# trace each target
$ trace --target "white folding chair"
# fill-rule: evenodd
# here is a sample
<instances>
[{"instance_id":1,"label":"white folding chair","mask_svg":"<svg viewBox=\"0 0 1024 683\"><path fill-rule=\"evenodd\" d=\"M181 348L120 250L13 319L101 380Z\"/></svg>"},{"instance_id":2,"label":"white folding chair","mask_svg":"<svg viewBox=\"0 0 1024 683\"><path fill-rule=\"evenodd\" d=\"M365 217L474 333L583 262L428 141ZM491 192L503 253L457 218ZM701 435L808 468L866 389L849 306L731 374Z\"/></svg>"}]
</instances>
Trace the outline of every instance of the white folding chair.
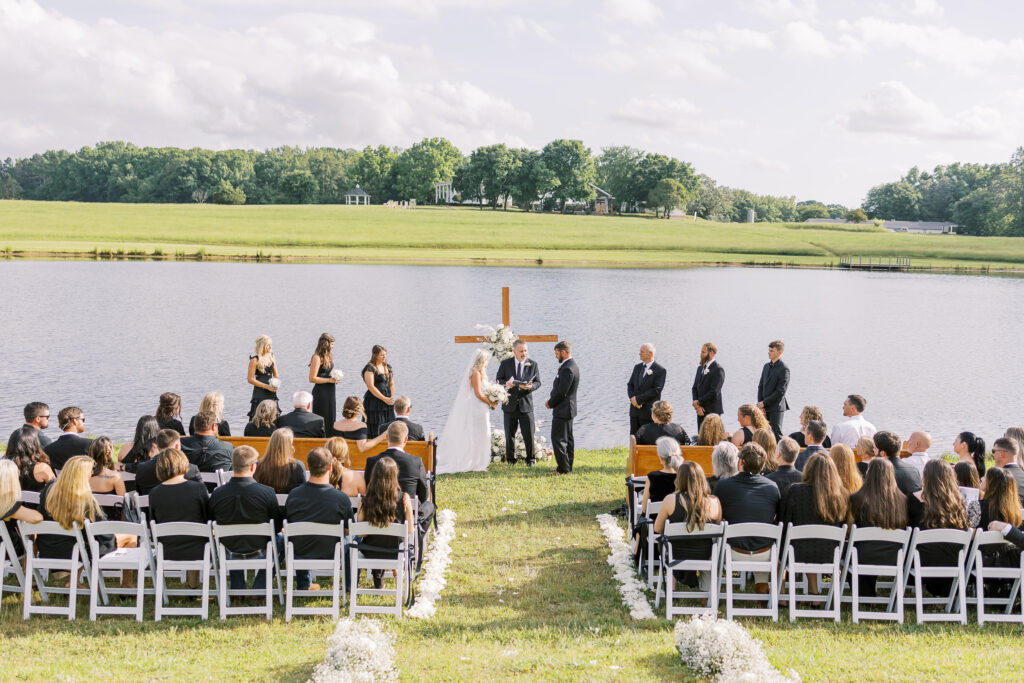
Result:
<instances>
[{"instance_id":1,"label":"white folding chair","mask_svg":"<svg viewBox=\"0 0 1024 683\"><path fill-rule=\"evenodd\" d=\"M200 476L203 483L208 485L213 484L216 488L224 483L221 478L221 470L210 472L200 472Z\"/></svg>"},{"instance_id":2,"label":"white folding chair","mask_svg":"<svg viewBox=\"0 0 1024 683\"><path fill-rule=\"evenodd\" d=\"M401 616L404 602L410 594L411 571L413 542L412 544L406 523L393 523L387 527L381 528L366 522L354 522L349 524L349 532L348 541L350 545L349 563L350 589L349 608L351 617L359 613L378 614L391 614ZM401 540L393 558L375 559L365 557L362 553L358 537L367 535L396 537ZM360 570L375 570L393 570L395 574L395 589L359 588L358 581ZM395 605L360 605L358 599L359 595L368 596L394 596Z\"/></svg>"},{"instance_id":3,"label":"white folding chair","mask_svg":"<svg viewBox=\"0 0 1024 683\"><path fill-rule=\"evenodd\" d=\"M285 508L287 502L288 494L276 494L277 501L279 506L283 509Z\"/></svg>"},{"instance_id":4,"label":"white folding chair","mask_svg":"<svg viewBox=\"0 0 1024 683\"><path fill-rule=\"evenodd\" d=\"M911 528L890 530L873 527L859 527L852 525L843 568L843 576L839 584L841 592L848 577L851 588L852 622L857 623L862 619L904 621L904 601L905 585L904 570L909 546L914 535ZM894 564L873 564L861 563L856 544L865 542L881 542L893 544L896 556ZM862 576L891 577L890 595L886 597L878 596L860 596L858 578ZM882 611L864 609L863 605L886 605L886 609Z\"/></svg>"},{"instance_id":5,"label":"white folding chair","mask_svg":"<svg viewBox=\"0 0 1024 683\"><path fill-rule=\"evenodd\" d=\"M763 523L741 523L728 525L723 531L723 547L725 572L727 579L736 571L763 573L769 573L769 591L766 595L754 592L735 592L734 581L726 580L726 618L731 621L734 616L769 616L774 621L778 621L779 585L778 571L779 549L783 532L783 523L775 525ZM767 551L769 561L734 559L729 542L744 538L757 538L771 543ZM762 608L754 607L737 608L733 603L737 600L756 602L767 602L767 607Z\"/></svg>"},{"instance_id":6,"label":"white folding chair","mask_svg":"<svg viewBox=\"0 0 1024 683\"><path fill-rule=\"evenodd\" d=\"M65 529L54 521L42 521L32 525L20 520L18 526L26 553L26 563L23 596L23 618L27 620L33 614L51 614L66 615L69 621L76 618L76 604L79 570L82 570L82 577L87 580L90 573L89 558L77 523L73 524L72 529ZM75 542L69 559L36 557L36 540L39 535L66 536ZM66 594L68 598L68 606L32 605L33 584L34 580L37 584L41 600L48 603L50 594ZM69 572L69 588L49 587L45 586L46 574L52 570Z\"/></svg>"},{"instance_id":7,"label":"white folding chair","mask_svg":"<svg viewBox=\"0 0 1024 683\"><path fill-rule=\"evenodd\" d=\"M654 520L656 519L662 503L651 500L649 500L646 513L640 513L641 521L645 518L650 521L647 525L647 559L646 563L647 571L647 583L649 587L654 587L660 582L660 556L656 549L657 543L660 535L655 533L653 529Z\"/></svg>"},{"instance_id":8,"label":"white folding chair","mask_svg":"<svg viewBox=\"0 0 1024 683\"><path fill-rule=\"evenodd\" d=\"M283 524L284 544L286 559L285 564L286 586L285 621L290 621L293 615L330 615L335 621L339 618L344 572L343 564L345 539L344 522L336 524L328 524L309 522L290 523L286 520ZM321 559L295 558L294 539L308 536L329 537L335 540L334 553L331 558ZM295 573L299 570L328 572L332 579L332 586L330 590L296 590L295 585ZM331 594L331 607L299 607L294 604L296 597L322 597Z\"/></svg>"},{"instance_id":9,"label":"white folding chair","mask_svg":"<svg viewBox=\"0 0 1024 683\"><path fill-rule=\"evenodd\" d=\"M156 556L154 580L155 592L155 621L160 621L164 615L173 616L199 616L204 620L208 619L211 575L217 582L216 559L211 523L202 524L187 522L172 522L159 524L151 522L152 539L156 545ZM170 537L189 537L200 538L205 541L202 560L170 560L165 558L165 545ZM199 571L201 584L198 589L183 588L169 589L165 586L168 572L182 572L190 570ZM171 607L169 597L200 597L201 603L199 607Z\"/></svg>"},{"instance_id":10,"label":"white folding chair","mask_svg":"<svg viewBox=\"0 0 1024 683\"><path fill-rule=\"evenodd\" d=\"M630 496L632 504L629 511L629 525L631 536L634 529L641 514L640 507L647 484L647 476L629 476L626 481L627 496Z\"/></svg>"},{"instance_id":11,"label":"white folding chair","mask_svg":"<svg viewBox=\"0 0 1024 683\"><path fill-rule=\"evenodd\" d=\"M1021 583L1024 576L1024 554L1017 552L1016 546L1007 542L1000 532L992 531L983 531L979 529L975 534L967 559L965 574L968 582L973 574L976 580L976 594L974 598L968 598L968 602L973 602L976 606L978 624L982 625L986 622L999 622L1024 623L1024 604L1016 615L1012 612L1021 590ZM985 548L998 551L1010 551L1017 559L1017 566L986 566L984 562ZM1010 594L1006 597L986 597L984 584L986 580L1000 580L1011 582ZM985 606L1002 607L1002 612L988 612Z\"/></svg>"},{"instance_id":12,"label":"white folding chair","mask_svg":"<svg viewBox=\"0 0 1024 683\"><path fill-rule=\"evenodd\" d=\"M232 470L219 470L214 473L217 478L216 484L218 487L225 484L232 478L233 474Z\"/></svg>"},{"instance_id":13,"label":"white folding chair","mask_svg":"<svg viewBox=\"0 0 1024 683\"><path fill-rule=\"evenodd\" d=\"M3 587L0 591L0 604L2 604L2 591L22 593L25 583L25 578L20 559L12 538L9 534L6 523L0 522L0 583ZM7 584L7 576L13 576L17 584Z\"/></svg>"},{"instance_id":14,"label":"white folding chair","mask_svg":"<svg viewBox=\"0 0 1024 683\"><path fill-rule=\"evenodd\" d=\"M719 577L721 570L723 542L723 533L728 524L706 524L703 530L688 531L686 522L670 523L666 524L659 540L662 571L656 594L655 606L659 606L663 590L666 598L666 618L671 620L674 615L708 614L717 615L720 597L720 589ZM711 539L710 556L706 559L675 559L672 540L698 541L696 540ZM678 571L699 571L707 574L709 590L677 590L673 585L673 574ZM675 600L706 600L706 606L687 606L675 604Z\"/></svg>"},{"instance_id":15,"label":"white folding chair","mask_svg":"<svg viewBox=\"0 0 1024 683\"><path fill-rule=\"evenodd\" d=\"M360 494L354 498L350 498L350 501L353 513L353 519L357 518L357 514L362 501L362 495Z\"/></svg>"},{"instance_id":16,"label":"white folding chair","mask_svg":"<svg viewBox=\"0 0 1024 683\"><path fill-rule=\"evenodd\" d=\"M221 620L230 615L251 614L264 614L269 621L273 615L273 594L275 586L283 605L276 540L273 523L268 521L260 524L220 525L214 522L213 528L218 554L217 566L218 570L218 600ZM225 539L239 536L256 536L268 538L267 543L264 549L264 557L227 559L228 550L224 545ZM265 570L265 589L230 589L229 575L231 570L245 571L252 570ZM231 597L265 597L265 605L233 607L230 604Z\"/></svg>"},{"instance_id":17,"label":"white folding chair","mask_svg":"<svg viewBox=\"0 0 1024 683\"><path fill-rule=\"evenodd\" d=\"M831 618L836 622L840 621L840 600L837 591L842 575L842 562L844 545L847 535L847 525L836 527L828 525L798 525L788 524L782 558L782 575L788 583L788 598L789 618L792 623L797 617L824 618ZM836 543L831 562L823 563L799 562L795 558L796 550L793 543L808 540L819 540ZM818 590L822 588L822 579L826 576L830 577L828 592L824 596L820 594L810 594L808 577L811 573L818 576ZM800 609L799 602L824 602L824 608ZM803 588L803 594L796 593L798 588Z\"/></svg>"},{"instance_id":18,"label":"white folding chair","mask_svg":"<svg viewBox=\"0 0 1024 683\"><path fill-rule=\"evenodd\" d=\"M903 576L906 583L912 571L917 623L954 621L966 625L967 621L966 581L965 570L967 552L971 542L973 530L945 529L936 529L922 530L918 529L911 543L910 550L910 560ZM921 564L920 551L921 546L934 543L941 543L959 546L958 559L955 565L947 566L925 566ZM925 597L922 585L924 578L944 578L953 579L949 595ZM944 605L944 611L937 613L924 611L925 605Z\"/></svg>"},{"instance_id":19,"label":"white folding chair","mask_svg":"<svg viewBox=\"0 0 1024 683\"><path fill-rule=\"evenodd\" d=\"M135 491L136 484L135 483L136 477L136 473L124 471L125 472L120 472L121 477L126 487L126 491L130 493Z\"/></svg>"},{"instance_id":20,"label":"white folding chair","mask_svg":"<svg viewBox=\"0 0 1024 683\"><path fill-rule=\"evenodd\" d=\"M36 491L28 491L22 490L22 491L19 501L25 505L32 506L34 510L40 503L40 492Z\"/></svg>"},{"instance_id":21,"label":"white folding chair","mask_svg":"<svg viewBox=\"0 0 1024 683\"><path fill-rule=\"evenodd\" d=\"M117 521L85 521L86 538L91 551L90 596L90 621L95 621L98 614L135 615L136 621L142 622L146 592L152 594L154 590L145 588L147 570L153 576L152 551L144 518L140 523ZM118 548L100 557L99 535L129 534L138 538L137 548ZM136 588L105 587L104 571L121 573L125 571L136 571ZM135 595L135 606L108 606L108 597L112 595Z\"/></svg>"}]
</instances>

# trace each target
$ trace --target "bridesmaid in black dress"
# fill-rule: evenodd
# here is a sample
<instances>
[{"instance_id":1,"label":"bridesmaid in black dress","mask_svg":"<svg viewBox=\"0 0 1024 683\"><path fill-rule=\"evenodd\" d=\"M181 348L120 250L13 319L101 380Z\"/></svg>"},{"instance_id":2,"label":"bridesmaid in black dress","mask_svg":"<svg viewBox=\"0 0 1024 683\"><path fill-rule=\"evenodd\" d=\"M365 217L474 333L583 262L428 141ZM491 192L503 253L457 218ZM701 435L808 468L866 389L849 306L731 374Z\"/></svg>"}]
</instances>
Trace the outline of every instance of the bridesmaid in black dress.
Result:
<instances>
[{"instance_id":1,"label":"bridesmaid in black dress","mask_svg":"<svg viewBox=\"0 0 1024 683\"><path fill-rule=\"evenodd\" d=\"M368 390L364 393L364 405L369 438L374 438L382 432L384 426L395 419L394 405L394 384L392 367L387 363L387 351L383 346L373 345L370 362L363 368L363 378Z\"/></svg>"},{"instance_id":2,"label":"bridesmaid in black dress","mask_svg":"<svg viewBox=\"0 0 1024 683\"><path fill-rule=\"evenodd\" d=\"M261 335L256 339L255 348L255 354L249 358L247 381L254 386L252 394L250 410L247 415L251 421L259 404L264 400L273 400L277 406L280 415L280 407L278 401L277 388L271 385L271 379L279 379L278 371L272 349L272 339L266 335Z\"/></svg>"},{"instance_id":3,"label":"bridesmaid in black dress","mask_svg":"<svg viewBox=\"0 0 1024 683\"><path fill-rule=\"evenodd\" d=\"M334 337L330 334L325 332L320 336L314 353L309 364L309 381L313 384L312 395L312 412L323 418L328 437L333 436L333 425L336 420L336 402L335 385L339 382L330 375L334 369L333 357Z\"/></svg>"}]
</instances>

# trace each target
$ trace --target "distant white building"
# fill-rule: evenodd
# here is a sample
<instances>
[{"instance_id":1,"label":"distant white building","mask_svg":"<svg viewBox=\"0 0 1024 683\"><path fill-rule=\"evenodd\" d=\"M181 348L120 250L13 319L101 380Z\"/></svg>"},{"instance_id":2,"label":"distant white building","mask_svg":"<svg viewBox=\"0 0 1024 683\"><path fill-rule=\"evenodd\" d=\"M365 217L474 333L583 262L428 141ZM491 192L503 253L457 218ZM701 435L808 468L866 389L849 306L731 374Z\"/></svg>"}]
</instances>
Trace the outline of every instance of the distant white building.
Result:
<instances>
[{"instance_id":1,"label":"distant white building","mask_svg":"<svg viewBox=\"0 0 1024 683\"><path fill-rule=\"evenodd\" d=\"M919 234L956 234L954 230L958 227L956 223L946 222L879 220L874 220L890 232L901 232ZM854 222L844 219L820 218L813 218L803 221L807 223L828 224L854 224Z\"/></svg>"}]
</instances>

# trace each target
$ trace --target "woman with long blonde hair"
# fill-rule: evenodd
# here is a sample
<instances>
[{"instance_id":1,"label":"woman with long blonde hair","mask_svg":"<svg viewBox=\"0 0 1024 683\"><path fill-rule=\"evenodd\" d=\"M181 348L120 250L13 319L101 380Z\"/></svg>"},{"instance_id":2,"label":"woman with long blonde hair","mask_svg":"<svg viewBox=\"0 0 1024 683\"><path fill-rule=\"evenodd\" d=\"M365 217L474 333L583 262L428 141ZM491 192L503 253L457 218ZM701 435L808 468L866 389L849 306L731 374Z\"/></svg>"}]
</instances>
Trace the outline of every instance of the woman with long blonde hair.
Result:
<instances>
[{"instance_id":1,"label":"woman with long blonde hair","mask_svg":"<svg viewBox=\"0 0 1024 683\"><path fill-rule=\"evenodd\" d=\"M777 441L773 433L770 428L759 428L753 432L752 442L756 443L764 449L767 456L762 474L778 471L778 462L776 457L777 449Z\"/></svg>"},{"instance_id":2,"label":"woman with long blonde hair","mask_svg":"<svg viewBox=\"0 0 1024 683\"><path fill-rule=\"evenodd\" d=\"M333 433L337 436L355 441L357 447L360 453L370 450L386 440L387 436L385 431L372 439L368 438L368 425L360 418L366 418L362 400L357 396L349 396L342 405L342 418L333 424Z\"/></svg>"},{"instance_id":3,"label":"woman with long blonde hair","mask_svg":"<svg viewBox=\"0 0 1024 683\"><path fill-rule=\"evenodd\" d=\"M322 417L328 437L333 436L333 425L336 420L336 385L339 381L331 376L335 366L334 365L333 351L336 338L324 331L320 336L309 364L309 381L313 384L312 393L313 398L311 412Z\"/></svg>"},{"instance_id":4,"label":"woman with long blonde hair","mask_svg":"<svg viewBox=\"0 0 1024 683\"><path fill-rule=\"evenodd\" d=\"M712 494L701 467L692 461L686 461L679 467L675 481L675 494L665 497L654 524L654 533L662 533L667 522L685 522L687 530L691 532L703 530L706 524L720 522L722 518L722 510L719 500ZM674 559L706 559L710 556L711 546L710 538L693 541L672 541ZM706 572L701 572L699 583L702 590L707 590L710 585L711 575ZM687 572L680 579L685 583L692 584L692 572Z\"/></svg>"},{"instance_id":5,"label":"woman with long blonde hair","mask_svg":"<svg viewBox=\"0 0 1024 683\"><path fill-rule=\"evenodd\" d=\"M306 481L305 469L301 462L294 458L294 434L291 429L282 427L276 430L270 437L265 454L259 461L253 476L256 482L272 487L277 494L286 494Z\"/></svg>"},{"instance_id":6,"label":"woman with long blonde hair","mask_svg":"<svg viewBox=\"0 0 1024 683\"><path fill-rule=\"evenodd\" d=\"M752 440L754 431L761 429L771 429L769 422L761 411L754 404L742 404L737 411L737 418L741 428L732 434L731 440L737 447L741 447Z\"/></svg>"},{"instance_id":7,"label":"woman with long blonde hair","mask_svg":"<svg viewBox=\"0 0 1024 683\"><path fill-rule=\"evenodd\" d=\"M224 405L224 397L222 393L214 391L206 393L200 403L198 412L208 411L213 413L216 417L218 434L220 436L231 436L230 427L227 421L223 419ZM196 417L194 416L190 419L189 428L189 435L195 435L195 423Z\"/></svg>"},{"instance_id":8,"label":"woman with long blonde hair","mask_svg":"<svg viewBox=\"0 0 1024 683\"><path fill-rule=\"evenodd\" d=\"M76 523L83 531L85 520L98 521L105 519L102 510L93 497L90 485L90 479L94 465L92 458L85 456L74 456L67 461L56 480L41 493L39 508L45 520L56 521L62 528L70 530ZM70 558L76 542L72 537L39 534L37 542L40 557L59 558ZM104 555L114 550L116 546L116 541L113 535L99 537L100 555Z\"/></svg>"},{"instance_id":9,"label":"woman with long blonde hair","mask_svg":"<svg viewBox=\"0 0 1024 683\"><path fill-rule=\"evenodd\" d=\"M326 442L324 447L332 454L333 462L330 478L331 485L340 490L352 498L366 493L366 482L362 471L350 469L351 465L351 457L347 442L343 437L331 437Z\"/></svg>"},{"instance_id":10,"label":"woman with long blonde hair","mask_svg":"<svg viewBox=\"0 0 1024 683\"><path fill-rule=\"evenodd\" d=\"M486 395L490 384L486 378L487 367L492 355L490 351L483 349L476 349L465 373L459 383L457 391L440 437L448 455L438 460L436 473L450 473L472 471L486 471L490 463L491 438L490 413L498 404Z\"/></svg>"},{"instance_id":11,"label":"woman with long blonde hair","mask_svg":"<svg viewBox=\"0 0 1024 683\"><path fill-rule=\"evenodd\" d=\"M697 446L715 446L728 439L728 435L725 430L720 416L716 414L710 414L705 417L698 434Z\"/></svg>"},{"instance_id":12,"label":"woman with long blonde hair","mask_svg":"<svg viewBox=\"0 0 1024 683\"><path fill-rule=\"evenodd\" d=\"M836 468L844 487L848 490L851 495L859 491L863 484L863 480L860 472L857 466L853 450L846 444L841 443L832 446L828 453Z\"/></svg>"},{"instance_id":13,"label":"woman with long blonde hair","mask_svg":"<svg viewBox=\"0 0 1024 683\"><path fill-rule=\"evenodd\" d=\"M387 349L380 345L373 345L371 352L371 358L362 371L362 376L367 388L363 398L366 414L366 420L369 439L378 436L383 430L386 425L395 419L394 405L395 393L394 376L392 367L387 361Z\"/></svg>"},{"instance_id":14,"label":"woman with long blonde hair","mask_svg":"<svg viewBox=\"0 0 1024 683\"><path fill-rule=\"evenodd\" d=\"M246 425L243 432L244 436L270 437L276 428L276 421L279 416L277 405L274 401L269 399L261 402L258 406L252 418Z\"/></svg>"},{"instance_id":15,"label":"woman with long blonde hair","mask_svg":"<svg viewBox=\"0 0 1024 683\"><path fill-rule=\"evenodd\" d=\"M253 385L250 408L247 416L251 420L260 402L264 400L273 400L277 406L280 414L280 407L278 401L277 388L280 383L278 370L273 352L271 337L261 334L255 341L255 353L249 357L247 382Z\"/></svg>"},{"instance_id":16,"label":"woman with long blonde hair","mask_svg":"<svg viewBox=\"0 0 1024 683\"><path fill-rule=\"evenodd\" d=\"M20 475L18 467L11 459L0 459L0 512L0 520L7 522L13 520L22 520L32 524L42 521L43 517L39 512L23 506L20 500L22 492L20 484ZM20 539L20 535L12 532L11 539Z\"/></svg>"}]
</instances>

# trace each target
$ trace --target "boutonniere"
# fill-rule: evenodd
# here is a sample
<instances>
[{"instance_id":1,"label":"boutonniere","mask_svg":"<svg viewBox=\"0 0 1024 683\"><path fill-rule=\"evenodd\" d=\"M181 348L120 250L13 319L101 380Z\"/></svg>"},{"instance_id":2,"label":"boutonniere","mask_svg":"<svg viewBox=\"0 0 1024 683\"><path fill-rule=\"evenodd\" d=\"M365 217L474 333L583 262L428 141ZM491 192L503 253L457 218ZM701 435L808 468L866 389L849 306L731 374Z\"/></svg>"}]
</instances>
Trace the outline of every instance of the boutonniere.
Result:
<instances>
[{"instance_id":1,"label":"boutonniere","mask_svg":"<svg viewBox=\"0 0 1024 683\"><path fill-rule=\"evenodd\" d=\"M527 367L532 366L533 364L532 362L527 360L527 361L524 362L524 366Z\"/></svg>"},{"instance_id":2,"label":"boutonniere","mask_svg":"<svg viewBox=\"0 0 1024 683\"><path fill-rule=\"evenodd\" d=\"M646 376L649 376L653 374L651 369L649 368L648 368L645 373Z\"/></svg>"},{"instance_id":3,"label":"boutonniere","mask_svg":"<svg viewBox=\"0 0 1024 683\"><path fill-rule=\"evenodd\" d=\"M703 375L707 375L709 373L709 369L706 365L703 369Z\"/></svg>"}]
</instances>

